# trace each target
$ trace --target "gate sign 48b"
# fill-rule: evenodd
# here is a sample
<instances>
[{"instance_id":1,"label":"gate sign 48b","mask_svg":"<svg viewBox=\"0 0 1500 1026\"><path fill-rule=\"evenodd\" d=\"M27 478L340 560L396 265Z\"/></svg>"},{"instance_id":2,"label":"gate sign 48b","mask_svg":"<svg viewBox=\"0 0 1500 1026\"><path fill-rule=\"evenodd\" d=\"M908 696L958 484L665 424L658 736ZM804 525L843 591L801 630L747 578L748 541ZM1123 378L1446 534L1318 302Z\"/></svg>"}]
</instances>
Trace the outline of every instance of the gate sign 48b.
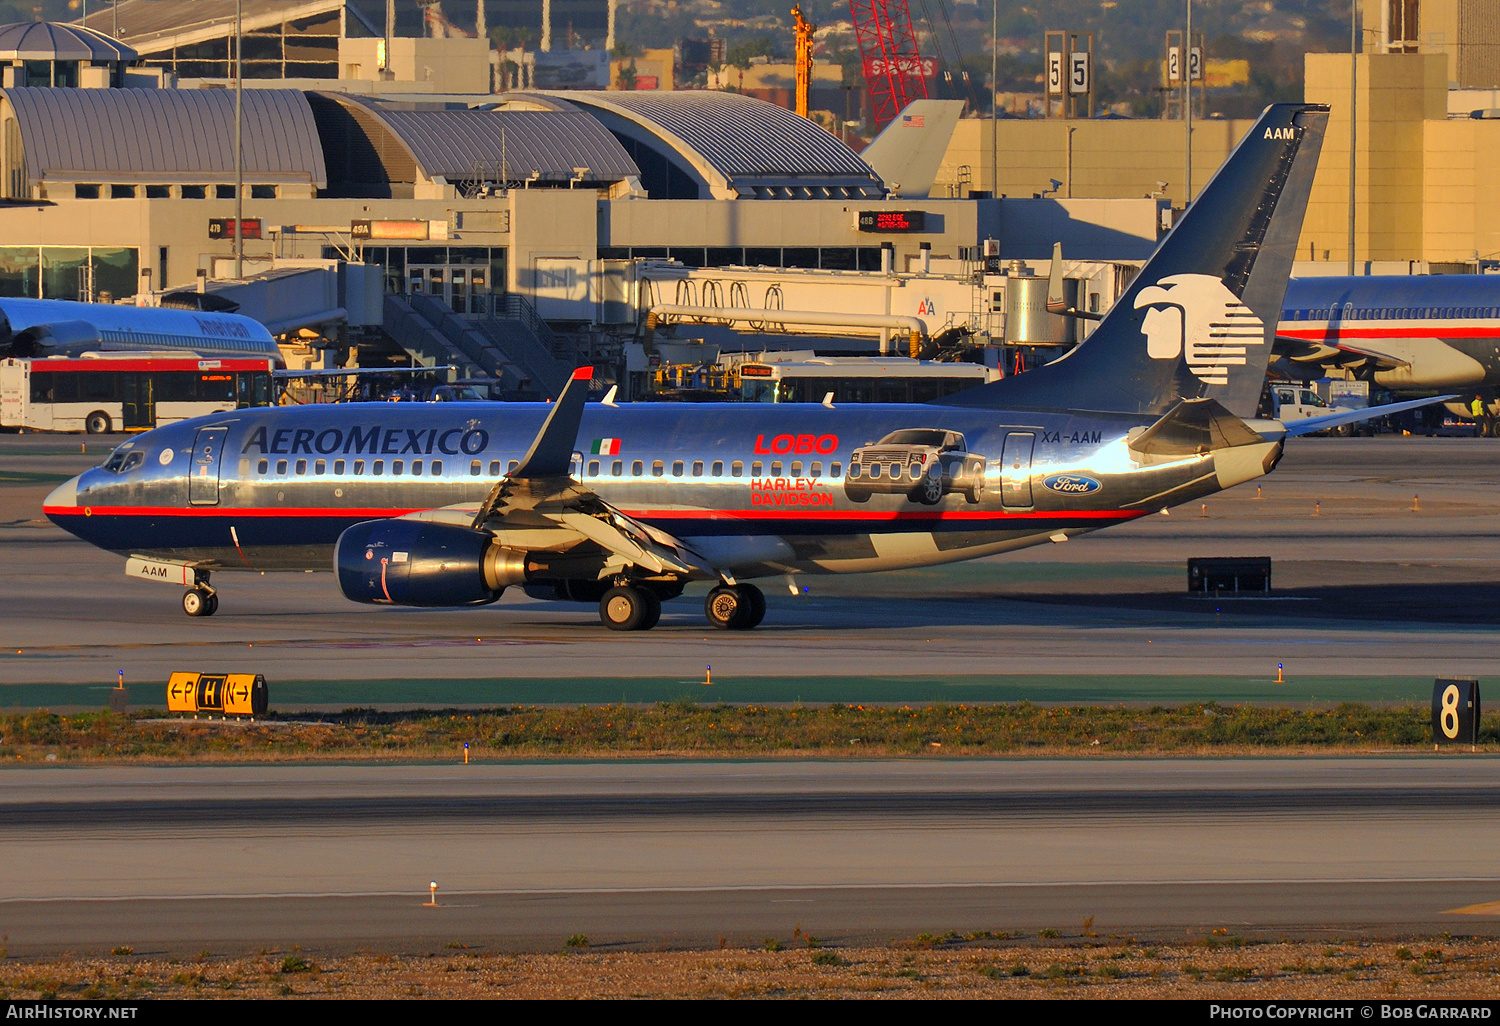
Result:
<instances>
[{"instance_id":1,"label":"gate sign 48b","mask_svg":"<svg viewBox=\"0 0 1500 1026\"><path fill-rule=\"evenodd\" d=\"M1481 712L1478 682L1473 679L1437 679L1434 684L1431 712L1432 739L1435 744L1477 744Z\"/></svg>"}]
</instances>

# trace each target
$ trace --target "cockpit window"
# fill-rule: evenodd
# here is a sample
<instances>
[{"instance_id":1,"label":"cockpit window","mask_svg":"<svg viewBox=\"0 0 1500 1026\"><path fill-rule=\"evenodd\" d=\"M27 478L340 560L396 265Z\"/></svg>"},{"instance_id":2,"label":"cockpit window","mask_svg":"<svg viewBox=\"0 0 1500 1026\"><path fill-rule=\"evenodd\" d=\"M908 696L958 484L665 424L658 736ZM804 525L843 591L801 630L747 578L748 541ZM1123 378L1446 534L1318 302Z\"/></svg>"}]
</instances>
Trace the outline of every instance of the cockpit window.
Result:
<instances>
[{"instance_id":1,"label":"cockpit window","mask_svg":"<svg viewBox=\"0 0 1500 1026\"><path fill-rule=\"evenodd\" d=\"M141 466L144 462L145 454L143 450L128 451L122 450L116 450L102 466L106 471L114 473L123 473Z\"/></svg>"}]
</instances>

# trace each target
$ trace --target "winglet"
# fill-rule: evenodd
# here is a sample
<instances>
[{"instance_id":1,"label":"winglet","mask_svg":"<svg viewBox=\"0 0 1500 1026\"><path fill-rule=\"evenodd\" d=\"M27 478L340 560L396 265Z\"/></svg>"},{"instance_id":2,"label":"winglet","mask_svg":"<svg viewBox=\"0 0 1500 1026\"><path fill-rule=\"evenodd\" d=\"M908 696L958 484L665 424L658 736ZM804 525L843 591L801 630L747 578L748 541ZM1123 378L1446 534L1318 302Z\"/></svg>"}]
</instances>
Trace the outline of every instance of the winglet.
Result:
<instances>
[{"instance_id":1,"label":"winglet","mask_svg":"<svg viewBox=\"0 0 1500 1026\"><path fill-rule=\"evenodd\" d=\"M1060 241L1054 243L1049 273L1046 306L1047 311L1054 313L1066 313L1068 309L1063 291L1063 269L1062 246Z\"/></svg>"},{"instance_id":2,"label":"winglet","mask_svg":"<svg viewBox=\"0 0 1500 1026\"><path fill-rule=\"evenodd\" d=\"M593 376L593 367L583 366L575 370L548 415L540 431L516 470L509 475L510 479L563 476L568 473L586 400L589 383Z\"/></svg>"}]
</instances>

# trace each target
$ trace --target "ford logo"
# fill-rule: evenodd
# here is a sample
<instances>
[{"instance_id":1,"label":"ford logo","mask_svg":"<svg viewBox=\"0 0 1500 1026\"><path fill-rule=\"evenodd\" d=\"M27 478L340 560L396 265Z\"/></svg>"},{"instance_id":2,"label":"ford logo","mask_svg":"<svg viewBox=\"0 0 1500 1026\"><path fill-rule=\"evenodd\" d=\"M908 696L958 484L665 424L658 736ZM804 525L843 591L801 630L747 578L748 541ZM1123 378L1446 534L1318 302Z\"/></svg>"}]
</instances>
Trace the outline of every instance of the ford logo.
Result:
<instances>
[{"instance_id":1,"label":"ford logo","mask_svg":"<svg viewBox=\"0 0 1500 1026\"><path fill-rule=\"evenodd\" d=\"M1056 474L1044 479L1043 484L1047 489L1064 494L1086 494L1094 492L1102 488L1101 483L1096 480L1086 476L1071 474Z\"/></svg>"}]
</instances>

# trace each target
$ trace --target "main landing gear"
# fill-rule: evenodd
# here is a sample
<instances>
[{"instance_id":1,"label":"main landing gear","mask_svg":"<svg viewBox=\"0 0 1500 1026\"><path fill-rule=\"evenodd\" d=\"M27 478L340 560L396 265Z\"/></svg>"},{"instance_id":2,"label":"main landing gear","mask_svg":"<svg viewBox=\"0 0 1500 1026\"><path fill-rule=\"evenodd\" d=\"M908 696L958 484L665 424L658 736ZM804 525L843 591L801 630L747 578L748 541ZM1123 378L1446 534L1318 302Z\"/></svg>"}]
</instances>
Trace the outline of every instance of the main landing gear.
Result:
<instances>
[{"instance_id":1,"label":"main landing gear","mask_svg":"<svg viewBox=\"0 0 1500 1026\"><path fill-rule=\"evenodd\" d=\"M661 616L663 597L673 598L682 592L680 584L670 589L648 584L617 584L607 589L599 602L600 619L604 626L615 631L631 631L648 630L656 626ZM718 628L730 630L749 630L760 624L766 612L766 603L763 593L753 585L739 584L732 586L721 585L710 591L705 604L705 613L710 623Z\"/></svg>"},{"instance_id":2,"label":"main landing gear","mask_svg":"<svg viewBox=\"0 0 1500 1026\"><path fill-rule=\"evenodd\" d=\"M749 630L759 625L763 619L766 611L766 603L763 593L753 585L746 584L716 586L708 595L705 604L705 615L712 625L721 629L734 630Z\"/></svg>"}]
</instances>

